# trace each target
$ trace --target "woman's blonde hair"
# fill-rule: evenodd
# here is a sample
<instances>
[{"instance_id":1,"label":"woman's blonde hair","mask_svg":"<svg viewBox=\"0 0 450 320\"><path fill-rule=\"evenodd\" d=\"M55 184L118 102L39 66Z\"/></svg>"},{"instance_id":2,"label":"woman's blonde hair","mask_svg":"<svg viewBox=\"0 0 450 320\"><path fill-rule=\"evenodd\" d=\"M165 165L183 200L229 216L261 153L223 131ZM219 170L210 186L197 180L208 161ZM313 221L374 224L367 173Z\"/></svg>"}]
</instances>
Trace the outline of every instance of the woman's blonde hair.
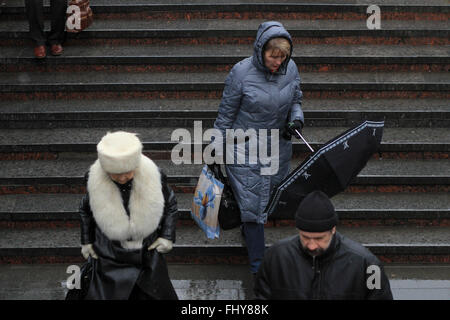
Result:
<instances>
[{"instance_id":1,"label":"woman's blonde hair","mask_svg":"<svg viewBox=\"0 0 450 320\"><path fill-rule=\"evenodd\" d=\"M272 39L266 43L264 50L264 52L271 50L272 50L272 56L276 56L280 54L289 57L291 53L291 46L289 41L285 38L274 38Z\"/></svg>"}]
</instances>

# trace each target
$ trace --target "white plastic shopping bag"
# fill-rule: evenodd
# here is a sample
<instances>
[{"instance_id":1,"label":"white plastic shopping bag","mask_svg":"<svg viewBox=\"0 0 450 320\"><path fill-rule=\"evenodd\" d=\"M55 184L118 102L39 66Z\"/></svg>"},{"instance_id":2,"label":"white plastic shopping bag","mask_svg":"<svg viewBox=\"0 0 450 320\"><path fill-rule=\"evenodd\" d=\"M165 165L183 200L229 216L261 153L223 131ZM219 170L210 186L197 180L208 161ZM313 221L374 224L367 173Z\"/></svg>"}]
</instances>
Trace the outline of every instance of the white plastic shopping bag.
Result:
<instances>
[{"instance_id":1,"label":"white plastic shopping bag","mask_svg":"<svg viewBox=\"0 0 450 320\"><path fill-rule=\"evenodd\" d=\"M220 233L220 228L218 220L218 214L220 206L221 198L224 187L223 183L216 178L211 170L205 165L202 170L194 195L192 203L191 216L198 225L205 233L207 237L211 239L218 238Z\"/></svg>"}]
</instances>

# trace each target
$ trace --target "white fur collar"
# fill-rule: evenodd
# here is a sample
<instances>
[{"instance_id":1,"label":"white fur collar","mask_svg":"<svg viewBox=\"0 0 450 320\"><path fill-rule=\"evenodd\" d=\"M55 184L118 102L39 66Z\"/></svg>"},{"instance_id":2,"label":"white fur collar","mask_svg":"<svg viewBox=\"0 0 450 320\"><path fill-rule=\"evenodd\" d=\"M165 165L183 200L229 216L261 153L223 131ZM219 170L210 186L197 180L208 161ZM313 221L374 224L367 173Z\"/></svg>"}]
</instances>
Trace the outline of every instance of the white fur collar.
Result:
<instances>
[{"instance_id":1,"label":"white fur collar","mask_svg":"<svg viewBox=\"0 0 450 320\"><path fill-rule=\"evenodd\" d=\"M155 163L144 155L141 155L142 159L139 167L135 171L129 203L130 218L127 214L123 205L121 195L118 188L102 168L98 160L91 166L87 185L90 201L90 206L97 225L110 240L117 240L121 242L122 247L129 249L137 249L142 247L142 240L151 234L157 229L163 213L165 200L162 192L161 177L159 170Z\"/></svg>"}]
</instances>

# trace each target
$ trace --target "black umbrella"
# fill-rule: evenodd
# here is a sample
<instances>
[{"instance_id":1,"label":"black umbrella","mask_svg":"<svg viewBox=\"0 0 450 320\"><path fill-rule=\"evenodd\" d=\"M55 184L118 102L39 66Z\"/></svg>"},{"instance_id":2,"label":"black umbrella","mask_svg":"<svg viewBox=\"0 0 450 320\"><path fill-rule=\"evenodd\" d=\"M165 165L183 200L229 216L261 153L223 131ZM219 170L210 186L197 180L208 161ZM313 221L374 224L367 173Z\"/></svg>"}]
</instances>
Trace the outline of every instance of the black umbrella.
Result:
<instances>
[{"instance_id":1,"label":"black umbrella","mask_svg":"<svg viewBox=\"0 0 450 320\"><path fill-rule=\"evenodd\" d=\"M326 193L330 198L340 192L346 189L349 184L365 166L370 157L378 150L382 137L384 122L365 121L365 122L345 132L326 143L318 150L310 155L277 186L272 193L264 212L273 218L294 217L297 208L300 203L307 194L315 190L320 190ZM311 150L313 149L308 145Z\"/></svg>"}]
</instances>

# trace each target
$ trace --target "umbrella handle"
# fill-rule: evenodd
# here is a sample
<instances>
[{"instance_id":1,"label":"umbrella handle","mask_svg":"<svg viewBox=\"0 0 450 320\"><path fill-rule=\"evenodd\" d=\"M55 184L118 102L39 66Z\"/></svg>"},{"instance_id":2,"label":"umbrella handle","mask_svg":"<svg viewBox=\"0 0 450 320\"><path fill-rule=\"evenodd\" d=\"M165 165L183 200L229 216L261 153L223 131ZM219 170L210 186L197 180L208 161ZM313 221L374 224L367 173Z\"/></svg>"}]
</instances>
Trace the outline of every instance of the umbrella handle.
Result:
<instances>
[{"instance_id":1,"label":"umbrella handle","mask_svg":"<svg viewBox=\"0 0 450 320\"><path fill-rule=\"evenodd\" d=\"M311 151L312 152L314 152L314 150L308 143L296 128L295 131L297 134L301 139L307 146Z\"/></svg>"}]
</instances>

